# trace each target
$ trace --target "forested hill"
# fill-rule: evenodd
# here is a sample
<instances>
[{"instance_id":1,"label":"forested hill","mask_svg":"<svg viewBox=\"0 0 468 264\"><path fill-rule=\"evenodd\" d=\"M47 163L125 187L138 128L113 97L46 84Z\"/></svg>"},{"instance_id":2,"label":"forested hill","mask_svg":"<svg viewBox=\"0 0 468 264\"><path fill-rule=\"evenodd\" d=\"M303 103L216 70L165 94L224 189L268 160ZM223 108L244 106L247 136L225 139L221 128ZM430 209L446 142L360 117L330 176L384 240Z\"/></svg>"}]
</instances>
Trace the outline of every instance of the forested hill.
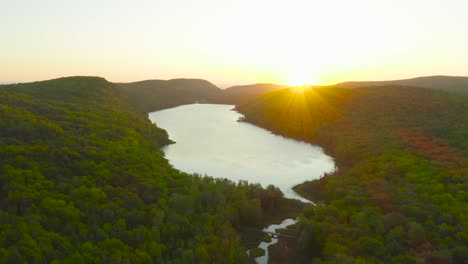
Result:
<instances>
[{"instance_id":1,"label":"forested hill","mask_svg":"<svg viewBox=\"0 0 468 264\"><path fill-rule=\"evenodd\" d=\"M173 107L185 104L190 104L198 102L203 103L235 104L253 99L262 95L268 92L284 88L286 86L271 84L258 84L239 86L234 86L223 90L218 88L208 81L197 79L174 79L172 80L152 80L130 83L117 83L116 87L120 95L140 112L145 113Z\"/></svg>"},{"instance_id":2,"label":"forested hill","mask_svg":"<svg viewBox=\"0 0 468 264\"><path fill-rule=\"evenodd\" d=\"M211 101L218 103L237 104L237 103L246 102L250 100L272 91L282 89L286 87L285 85L281 85L265 83L258 83L260 84L244 85L230 87L225 89L215 97L213 97Z\"/></svg>"},{"instance_id":3,"label":"forested hill","mask_svg":"<svg viewBox=\"0 0 468 264\"><path fill-rule=\"evenodd\" d=\"M246 105L238 105L237 109L246 115L246 120L265 127L271 131L318 144L334 157L338 167L338 171L319 180L304 183L296 188L298 192L318 202L319 206L304 212L296 230L298 238L296 262L309 263L313 258L328 263L466 263L468 255L468 136L468 96L421 88L394 86L383 86L355 89L324 88L306 91L302 94L286 90L272 92Z\"/></svg>"},{"instance_id":4,"label":"forested hill","mask_svg":"<svg viewBox=\"0 0 468 264\"><path fill-rule=\"evenodd\" d=\"M401 80L383 81L345 82L334 85L336 86L346 88L354 88L375 86L394 85L408 86L421 87L439 90L464 93L468 94L468 77L444 76L430 76L426 77L421 77Z\"/></svg>"},{"instance_id":5,"label":"forested hill","mask_svg":"<svg viewBox=\"0 0 468 264\"><path fill-rule=\"evenodd\" d=\"M302 140L313 139L318 128L324 124L339 118L342 114L337 108L349 99L349 90L340 88L321 88L309 89L303 93L294 89L287 88L268 93L255 99L236 104L236 110L244 114L247 121L266 128L275 133Z\"/></svg>"},{"instance_id":6,"label":"forested hill","mask_svg":"<svg viewBox=\"0 0 468 264\"><path fill-rule=\"evenodd\" d=\"M186 104L189 104L197 102L205 102L210 99L215 97L222 91L211 83L205 80L197 79L174 79L172 80L151 80L129 83L119 83L115 85L121 96L122 96L139 111L145 113Z\"/></svg>"},{"instance_id":7,"label":"forested hill","mask_svg":"<svg viewBox=\"0 0 468 264\"><path fill-rule=\"evenodd\" d=\"M89 77L72 77L40 82L0 86L0 263L249 263L244 247L239 243L239 230L261 226L268 221L267 217L282 208L291 208L291 202L283 200L281 191L273 187L263 189L258 185L250 185L244 182L235 184L227 180L207 178L186 174L172 168L164 157L160 146L170 143L167 133L150 123L146 116L139 113L121 99L114 85L101 78Z\"/></svg>"}]
</instances>

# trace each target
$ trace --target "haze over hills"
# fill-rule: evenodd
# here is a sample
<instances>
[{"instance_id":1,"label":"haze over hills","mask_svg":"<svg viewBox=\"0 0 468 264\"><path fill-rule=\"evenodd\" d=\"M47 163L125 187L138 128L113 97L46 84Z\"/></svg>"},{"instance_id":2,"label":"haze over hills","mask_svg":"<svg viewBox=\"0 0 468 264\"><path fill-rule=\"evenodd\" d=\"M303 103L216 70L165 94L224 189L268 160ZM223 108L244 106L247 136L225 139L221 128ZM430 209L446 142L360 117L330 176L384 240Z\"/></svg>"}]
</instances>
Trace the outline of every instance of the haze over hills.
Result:
<instances>
[{"instance_id":1,"label":"haze over hills","mask_svg":"<svg viewBox=\"0 0 468 264\"><path fill-rule=\"evenodd\" d=\"M435 76L419 77L415 78L398 80L382 81L357 81L345 82L339 83L333 86L345 88L354 88L374 86L395 85L410 86L421 87L439 90L454 92L459 92L468 93L468 77L456 76L446 76L438 75L440 76Z\"/></svg>"}]
</instances>

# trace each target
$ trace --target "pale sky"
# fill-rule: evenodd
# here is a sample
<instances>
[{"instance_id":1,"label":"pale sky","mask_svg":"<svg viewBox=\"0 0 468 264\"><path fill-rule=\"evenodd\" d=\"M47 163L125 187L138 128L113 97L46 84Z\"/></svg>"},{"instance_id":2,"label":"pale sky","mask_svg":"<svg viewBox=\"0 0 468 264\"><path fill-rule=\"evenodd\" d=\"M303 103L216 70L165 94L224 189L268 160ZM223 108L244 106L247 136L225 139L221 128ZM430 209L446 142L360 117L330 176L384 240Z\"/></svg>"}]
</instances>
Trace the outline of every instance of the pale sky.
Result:
<instances>
[{"instance_id":1,"label":"pale sky","mask_svg":"<svg viewBox=\"0 0 468 264\"><path fill-rule=\"evenodd\" d=\"M128 82L149 79L204 78L222 87L237 84L264 82L291 84L328 84L352 80L386 80L431 75L468 75L468 0L462 0L287 0L283 1L267 0L124 0L0 0L0 82L24 82L76 75L101 76L112 82Z\"/></svg>"}]
</instances>

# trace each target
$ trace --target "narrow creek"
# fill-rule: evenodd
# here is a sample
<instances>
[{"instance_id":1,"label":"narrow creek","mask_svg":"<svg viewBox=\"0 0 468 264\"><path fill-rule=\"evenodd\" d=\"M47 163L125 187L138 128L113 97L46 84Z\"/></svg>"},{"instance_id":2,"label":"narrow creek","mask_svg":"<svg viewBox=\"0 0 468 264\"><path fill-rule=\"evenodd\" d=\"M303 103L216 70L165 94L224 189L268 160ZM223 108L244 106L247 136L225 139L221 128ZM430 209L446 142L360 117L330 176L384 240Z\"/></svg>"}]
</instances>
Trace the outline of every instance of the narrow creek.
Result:
<instances>
[{"instance_id":1,"label":"narrow creek","mask_svg":"<svg viewBox=\"0 0 468 264\"><path fill-rule=\"evenodd\" d=\"M312 203L295 192L291 188L305 181L319 178L325 173L331 172L336 168L333 159L324 153L320 147L275 135L264 129L248 123L236 121L243 116L236 111L232 111L234 105L191 104L149 113L149 119L154 123L168 132L170 138L176 142L163 148L166 157L175 168L188 173L197 173L214 177L227 178L235 182L246 180L251 183L260 183L264 188L271 184L277 186L284 194L286 198L296 199L306 203ZM269 226L263 230L272 236L271 241L260 243L259 247L265 250L266 254L256 259L256 263L268 263L268 250L270 246L278 242L277 235L277 230L293 225L297 221L292 219L286 219L281 223Z\"/></svg>"},{"instance_id":2,"label":"narrow creek","mask_svg":"<svg viewBox=\"0 0 468 264\"><path fill-rule=\"evenodd\" d=\"M289 218L284 220L279 224L273 224L262 230L269 235L272 241L268 242L263 241L259 244L258 248L262 248L265 252L266 253L262 256L255 258L256 263L259 264L267 264L269 255L269 250L268 250L270 246L275 244L279 241L277 230L286 228L290 226L295 224L298 220L291 219ZM247 253L248 255L250 250L248 250Z\"/></svg>"}]
</instances>

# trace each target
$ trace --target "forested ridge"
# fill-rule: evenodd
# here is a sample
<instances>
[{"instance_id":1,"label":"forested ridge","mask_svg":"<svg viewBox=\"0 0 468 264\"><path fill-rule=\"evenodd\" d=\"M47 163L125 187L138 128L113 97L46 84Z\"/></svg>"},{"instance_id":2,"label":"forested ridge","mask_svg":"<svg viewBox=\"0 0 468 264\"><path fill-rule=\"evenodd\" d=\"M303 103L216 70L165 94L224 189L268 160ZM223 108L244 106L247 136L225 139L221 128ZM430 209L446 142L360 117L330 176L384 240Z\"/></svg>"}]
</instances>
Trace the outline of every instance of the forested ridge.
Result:
<instances>
[{"instance_id":1,"label":"forested ridge","mask_svg":"<svg viewBox=\"0 0 468 264\"><path fill-rule=\"evenodd\" d=\"M185 104L192 104L198 102L205 102L209 99L217 96L223 91L206 80L196 79L172 79L170 80L150 80L128 83L116 83L115 86L118 92L119 96L123 98L133 106L138 111L142 113L146 113Z\"/></svg>"},{"instance_id":2,"label":"forested ridge","mask_svg":"<svg viewBox=\"0 0 468 264\"><path fill-rule=\"evenodd\" d=\"M386 81L365 81L345 82L337 84L334 86L345 88L355 88L370 87L383 86L396 85L403 86L422 87L432 89L445 91L450 92L455 92L468 94L468 77L458 76L446 76L441 75L437 76L430 76L420 77L409 79Z\"/></svg>"},{"instance_id":3,"label":"forested ridge","mask_svg":"<svg viewBox=\"0 0 468 264\"><path fill-rule=\"evenodd\" d=\"M261 96L266 93L276 90L283 89L287 87L286 85L281 85L265 83L256 83L258 84L246 85L233 86L223 90L215 96L210 98L209 102L215 103L228 104L235 104L241 102L246 102L252 100Z\"/></svg>"},{"instance_id":4,"label":"forested ridge","mask_svg":"<svg viewBox=\"0 0 468 264\"><path fill-rule=\"evenodd\" d=\"M468 141L468 95L443 92L420 88L392 86L349 89L330 87L307 90L303 94L288 90L270 93L255 101L237 105L237 109L245 115L245 120L264 127L276 133L318 144L334 157L338 167L337 171L318 180L307 182L296 187L296 191L318 203L317 207L310 207L303 212L294 232L298 237L295 252L286 256L276 253L279 263L288 259L303 263L465 263L468 258Z\"/></svg>"},{"instance_id":5,"label":"forested ridge","mask_svg":"<svg viewBox=\"0 0 468 264\"><path fill-rule=\"evenodd\" d=\"M299 210L298 203L283 199L282 192L271 186L266 189L245 182L235 183L226 180L187 174L171 168L159 147L171 143L166 132L150 123L146 116L135 111L117 92L115 85L97 77L70 77L48 81L0 86L0 263L251 263L241 242L243 229L258 228L273 220L283 207L287 215L294 215L291 210Z\"/></svg>"},{"instance_id":6,"label":"forested ridge","mask_svg":"<svg viewBox=\"0 0 468 264\"><path fill-rule=\"evenodd\" d=\"M206 80L200 79L172 79L170 80L148 80L129 83L115 83L115 87L119 93L119 95L132 105L139 112L146 113L185 104L202 103L228 104L243 105L251 101L254 101L265 94L273 91L292 87L288 85L265 83L260 83L248 85L239 85L221 89ZM335 87L346 88L359 88L373 86L394 85L398 85L429 88L437 90L450 91L468 94L468 77L444 76L425 76L406 80L384 81L358 82L346 82L335 85Z\"/></svg>"}]
</instances>

